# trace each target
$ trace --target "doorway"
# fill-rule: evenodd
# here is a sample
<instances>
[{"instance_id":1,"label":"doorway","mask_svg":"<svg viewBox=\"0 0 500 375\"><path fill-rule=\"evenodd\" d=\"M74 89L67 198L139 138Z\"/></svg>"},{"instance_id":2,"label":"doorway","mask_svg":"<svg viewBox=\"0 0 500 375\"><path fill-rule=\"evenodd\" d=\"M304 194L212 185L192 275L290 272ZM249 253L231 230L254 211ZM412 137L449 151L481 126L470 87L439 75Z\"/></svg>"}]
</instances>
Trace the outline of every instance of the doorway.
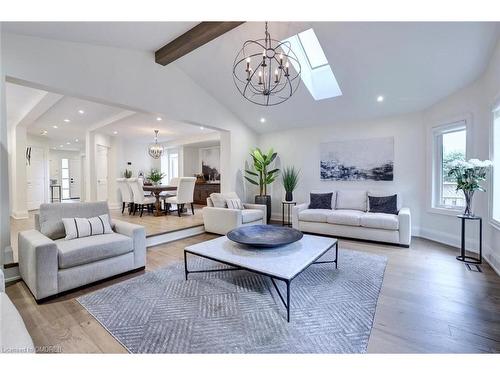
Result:
<instances>
[{"instance_id":1,"label":"doorway","mask_svg":"<svg viewBox=\"0 0 500 375\"><path fill-rule=\"evenodd\" d=\"M96 160L96 167L97 189L97 201L108 201L108 147L100 145L97 145Z\"/></svg>"}]
</instances>

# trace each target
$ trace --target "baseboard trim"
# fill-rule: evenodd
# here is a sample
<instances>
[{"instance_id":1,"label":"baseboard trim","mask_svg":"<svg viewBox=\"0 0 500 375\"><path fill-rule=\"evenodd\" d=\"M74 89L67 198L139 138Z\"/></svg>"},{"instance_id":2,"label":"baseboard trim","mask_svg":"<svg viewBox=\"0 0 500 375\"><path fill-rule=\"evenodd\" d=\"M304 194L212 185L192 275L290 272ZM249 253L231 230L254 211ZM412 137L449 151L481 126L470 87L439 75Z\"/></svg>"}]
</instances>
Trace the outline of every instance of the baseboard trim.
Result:
<instances>
[{"instance_id":1,"label":"baseboard trim","mask_svg":"<svg viewBox=\"0 0 500 375\"><path fill-rule=\"evenodd\" d=\"M12 218L17 220L22 219L27 219L29 218L29 214L28 211L13 211L12 210L11 215Z\"/></svg>"}]
</instances>

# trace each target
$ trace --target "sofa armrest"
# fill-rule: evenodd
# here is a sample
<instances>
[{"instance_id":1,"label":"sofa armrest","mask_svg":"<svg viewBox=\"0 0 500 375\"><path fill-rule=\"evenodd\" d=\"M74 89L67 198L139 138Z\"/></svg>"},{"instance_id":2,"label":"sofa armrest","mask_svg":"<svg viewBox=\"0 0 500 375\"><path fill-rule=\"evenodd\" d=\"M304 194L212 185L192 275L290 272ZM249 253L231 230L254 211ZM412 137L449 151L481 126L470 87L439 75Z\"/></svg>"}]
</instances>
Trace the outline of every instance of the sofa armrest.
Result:
<instances>
[{"instance_id":1,"label":"sofa armrest","mask_svg":"<svg viewBox=\"0 0 500 375\"><path fill-rule=\"evenodd\" d=\"M267 224L267 207L266 205L256 204L247 203L243 203L243 207L246 209L258 209L264 211L263 214L263 220L264 224Z\"/></svg>"},{"instance_id":2,"label":"sofa armrest","mask_svg":"<svg viewBox=\"0 0 500 375\"><path fill-rule=\"evenodd\" d=\"M0 269L0 292L5 292L5 281L3 271L4 270Z\"/></svg>"},{"instance_id":3,"label":"sofa armrest","mask_svg":"<svg viewBox=\"0 0 500 375\"><path fill-rule=\"evenodd\" d=\"M292 227L295 229L299 229L299 221L298 217L300 212L301 211L308 208L310 204L306 203L302 203L293 207L292 212Z\"/></svg>"},{"instance_id":4,"label":"sofa armrest","mask_svg":"<svg viewBox=\"0 0 500 375\"><path fill-rule=\"evenodd\" d=\"M241 225L242 223L242 217L241 210L235 209L224 208L210 207L204 207L202 210L203 219L204 221L205 231L218 234L225 235L229 231Z\"/></svg>"},{"instance_id":5,"label":"sofa armrest","mask_svg":"<svg viewBox=\"0 0 500 375\"><path fill-rule=\"evenodd\" d=\"M134 224L120 220L114 220L114 229L116 233L122 234L129 237L133 239L134 247L134 264L136 268L144 267L146 264L146 234L144 226Z\"/></svg>"},{"instance_id":6,"label":"sofa armrest","mask_svg":"<svg viewBox=\"0 0 500 375\"><path fill-rule=\"evenodd\" d=\"M36 230L21 231L18 235L18 248L19 266L20 274L26 284L33 294L36 300L38 300L58 293L58 251L56 243L52 240Z\"/></svg>"},{"instance_id":7,"label":"sofa armrest","mask_svg":"<svg viewBox=\"0 0 500 375\"><path fill-rule=\"evenodd\" d=\"M399 229L399 233L400 239L399 243L402 245L409 246L411 242L411 214L409 208L403 208L398 212Z\"/></svg>"}]
</instances>

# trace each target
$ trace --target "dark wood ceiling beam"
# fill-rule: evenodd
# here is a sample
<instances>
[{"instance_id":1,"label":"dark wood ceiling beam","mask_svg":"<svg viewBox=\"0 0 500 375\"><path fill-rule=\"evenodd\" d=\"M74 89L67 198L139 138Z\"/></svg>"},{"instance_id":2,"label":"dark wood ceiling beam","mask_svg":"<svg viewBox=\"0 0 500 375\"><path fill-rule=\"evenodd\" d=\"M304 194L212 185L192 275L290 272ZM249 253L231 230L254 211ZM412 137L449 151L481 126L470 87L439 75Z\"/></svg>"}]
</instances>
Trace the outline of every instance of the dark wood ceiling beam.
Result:
<instances>
[{"instance_id":1,"label":"dark wood ceiling beam","mask_svg":"<svg viewBox=\"0 0 500 375\"><path fill-rule=\"evenodd\" d=\"M167 44L155 52L155 62L164 66L174 61L218 37L240 25L245 22L202 22L171 42Z\"/></svg>"}]
</instances>

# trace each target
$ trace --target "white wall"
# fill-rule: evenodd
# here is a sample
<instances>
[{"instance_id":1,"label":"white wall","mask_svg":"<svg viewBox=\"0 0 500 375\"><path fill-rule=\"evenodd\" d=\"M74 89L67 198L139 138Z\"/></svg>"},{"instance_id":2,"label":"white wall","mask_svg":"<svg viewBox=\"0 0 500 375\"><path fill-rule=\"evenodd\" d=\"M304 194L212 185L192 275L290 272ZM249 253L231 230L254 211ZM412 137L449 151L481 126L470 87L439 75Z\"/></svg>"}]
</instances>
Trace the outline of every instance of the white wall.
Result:
<instances>
[{"instance_id":1,"label":"white wall","mask_svg":"<svg viewBox=\"0 0 500 375\"><path fill-rule=\"evenodd\" d=\"M500 102L500 43L498 43L487 68L483 75L475 82L441 101L425 111L424 116L425 129L428 134L434 126L459 116L468 115L472 117L472 125L467 137L472 138L472 147L468 150L469 158L490 159L490 141L492 134L491 130L493 118L492 113L493 105ZM500 272L500 228L496 228L490 221L490 215L489 208L492 204L491 187L491 177L487 187L488 192L484 193L479 192L475 194L473 205L474 212L483 217L484 244L487 260ZM434 213L429 210L424 210L422 216L422 235L455 246L459 246L460 236L459 220L453 215L446 215ZM426 180L421 187L423 204L428 208L430 204L430 197L429 188L431 181L431 176L429 168L431 164L430 154L428 152ZM477 249L477 231L470 230L467 233L469 249ZM426 136L427 147L429 151L431 138Z\"/></svg>"},{"instance_id":2,"label":"white wall","mask_svg":"<svg viewBox=\"0 0 500 375\"><path fill-rule=\"evenodd\" d=\"M294 199L299 202L308 202L310 191L332 191L344 189L375 190L380 190L400 193L403 201L403 205L411 208L414 231L418 233L420 218L419 180L424 179L424 157L422 150L425 146L421 113L387 118L364 122L341 124L333 124L328 127L311 127L265 134L260 137L260 146L266 151L272 147L278 154L276 161L277 167L294 166L300 170L300 179L298 188L294 193ZM394 181L320 181L320 143L329 141L355 139L384 137L394 136L395 155L394 162ZM273 199L273 214L275 218L281 219L281 203L285 193L279 178L271 187L271 191Z\"/></svg>"},{"instance_id":3,"label":"white wall","mask_svg":"<svg viewBox=\"0 0 500 375\"><path fill-rule=\"evenodd\" d=\"M0 176L3 176L0 179L0 269L3 269L3 265L6 259L5 255L8 253L10 257L12 252L10 245L10 222L9 187L9 180L4 176L8 176L8 151L7 128L6 113L5 90L5 82L3 58L4 57L2 39L2 26L0 22Z\"/></svg>"}]
</instances>

